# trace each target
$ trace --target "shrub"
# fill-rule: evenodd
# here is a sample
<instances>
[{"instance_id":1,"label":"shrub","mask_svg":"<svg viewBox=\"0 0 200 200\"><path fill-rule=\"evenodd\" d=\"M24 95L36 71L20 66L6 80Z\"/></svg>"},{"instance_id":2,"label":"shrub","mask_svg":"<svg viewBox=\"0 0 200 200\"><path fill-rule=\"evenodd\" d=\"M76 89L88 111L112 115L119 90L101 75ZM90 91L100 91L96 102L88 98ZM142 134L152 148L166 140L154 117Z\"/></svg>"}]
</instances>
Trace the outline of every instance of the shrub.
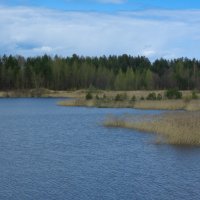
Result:
<instances>
[{"instance_id":1,"label":"shrub","mask_svg":"<svg viewBox=\"0 0 200 200\"><path fill-rule=\"evenodd\" d=\"M142 96L141 95L140 100L144 100L146 99Z\"/></svg>"},{"instance_id":2,"label":"shrub","mask_svg":"<svg viewBox=\"0 0 200 200\"><path fill-rule=\"evenodd\" d=\"M127 94L125 93L121 94L117 94L115 98L115 101L123 101L127 99Z\"/></svg>"},{"instance_id":3,"label":"shrub","mask_svg":"<svg viewBox=\"0 0 200 200\"><path fill-rule=\"evenodd\" d=\"M99 100L100 99L97 93L96 98L96 100Z\"/></svg>"},{"instance_id":4,"label":"shrub","mask_svg":"<svg viewBox=\"0 0 200 200\"><path fill-rule=\"evenodd\" d=\"M182 92L178 91L180 90L174 89L170 89L166 91L165 94L166 98L171 99L181 99L182 97Z\"/></svg>"},{"instance_id":5,"label":"shrub","mask_svg":"<svg viewBox=\"0 0 200 200\"><path fill-rule=\"evenodd\" d=\"M162 96L159 92L159 94L157 94L157 100L162 100Z\"/></svg>"},{"instance_id":6,"label":"shrub","mask_svg":"<svg viewBox=\"0 0 200 200\"><path fill-rule=\"evenodd\" d=\"M196 91L192 91L192 99L198 99L198 95L197 95Z\"/></svg>"},{"instance_id":7,"label":"shrub","mask_svg":"<svg viewBox=\"0 0 200 200\"><path fill-rule=\"evenodd\" d=\"M85 100L89 100L93 99L93 97L91 93L89 92L88 92L85 97L87 99Z\"/></svg>"},{"instance_id":8,"label":"shrub","mask_svg":"<svg viewBox=\"0 0 200 200\"><path fill-rule=\"evenodd\" d=\"M136 101L136 96L134 94L131 99L131 101Z\"/></svg>"},{"instance_id":9,"label":"shrub","mask_svg":"<svg viewBox=\"0 0 200 200\"><path fill-rule=\"evenodd\" d=\"M157 98L156 97L156 93L152 92L154 93L149 93L146 99L149 100L156 100Z\"/></svg>"}]
</instances>

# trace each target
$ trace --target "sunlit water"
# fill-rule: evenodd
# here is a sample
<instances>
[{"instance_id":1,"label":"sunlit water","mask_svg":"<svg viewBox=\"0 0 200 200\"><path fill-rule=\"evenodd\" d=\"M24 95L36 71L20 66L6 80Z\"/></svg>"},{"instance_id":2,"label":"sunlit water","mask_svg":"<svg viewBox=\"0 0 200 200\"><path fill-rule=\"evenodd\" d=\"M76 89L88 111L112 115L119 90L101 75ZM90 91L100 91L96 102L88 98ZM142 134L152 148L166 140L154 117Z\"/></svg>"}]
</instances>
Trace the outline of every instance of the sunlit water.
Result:
<instances>
[{"instance_id":1,"label":"sunlit water","mask_svg":"<svg viewBox=\"0 0 200 200\"><path fill-rule=\"evenodd\" d=\"M106 115L111 113L118 115L126 113L135 115L160 113L157 111L145 111L129 109L108 109L65 107L56 106L56 102L60 99L0 99L0 200L117 200L165 200L174 199L197 200L200 196L200 148L176 147L168 145L158 145L154 144L154 135L150 134L142 133L132 130L109 128L102 127L102 123Z\"/></svg>"}]
</instances>

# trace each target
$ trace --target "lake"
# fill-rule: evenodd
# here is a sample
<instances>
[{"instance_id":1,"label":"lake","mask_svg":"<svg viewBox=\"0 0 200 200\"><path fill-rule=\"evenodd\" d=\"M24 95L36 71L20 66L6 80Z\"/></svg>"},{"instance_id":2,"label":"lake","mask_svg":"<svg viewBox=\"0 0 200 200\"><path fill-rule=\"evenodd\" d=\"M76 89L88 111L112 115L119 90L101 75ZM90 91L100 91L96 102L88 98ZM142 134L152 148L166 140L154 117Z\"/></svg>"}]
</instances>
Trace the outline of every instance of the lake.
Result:
<instances>
[{"instance_id":1,"label":"lake","mask_svg":"<svg viewBox=\"0 0 200 200\"><path fill-rule=\"evenodd\" d=\"M171 199L182 200L197 200L200 196L200 148L194 147L182 147L166 145L156 145L154 142L154 135L126 129L107 128L102 125L106 115L111 114L119 115L127 113L133 115L150 114L159 114L160 111L146 111L131 109L105 109L73 107L60 107L55 104L61 99L27 99L0 99L0 200L7 200L99 200L167 200Z\"/></svg>"}]
</instances>

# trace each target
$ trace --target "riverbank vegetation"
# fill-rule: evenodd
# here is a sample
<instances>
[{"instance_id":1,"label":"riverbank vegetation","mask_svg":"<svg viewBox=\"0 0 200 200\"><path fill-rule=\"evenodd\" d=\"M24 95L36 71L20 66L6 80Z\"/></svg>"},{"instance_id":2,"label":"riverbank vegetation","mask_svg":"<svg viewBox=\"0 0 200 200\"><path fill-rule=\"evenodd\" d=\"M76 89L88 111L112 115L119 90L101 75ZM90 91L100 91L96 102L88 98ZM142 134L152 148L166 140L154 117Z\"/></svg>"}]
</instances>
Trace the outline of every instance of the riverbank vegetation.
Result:
<instances>
[{"instance_id":1,"label":"riverbank vegetation","mask_svg":"<svg viewBox=\"0 0 200 200\"><path fill-rule=\"evenodd\" d=\"M85 95L82 94L81 98L76 98L59 102L58 105L65 106L82 106L91 107L108 108L106 107L113 108L125 108L148 109L155 109L178 110L188 110L192 111L196 110L200 110L200 106L199 93L192 91L179 91L172 89L174 90L160 91L131 91L125 92L121 91L85 91Z\"/></svg>"},{"instance_id":2,"label":"riverbank vegetation","mask_svg":"<svg viewBox=\"0 0 200 200\"><path fill-rule=\"evenodd\" d=\"M85 92L81 91L60 91L50 90L43 88L40 88L36 89L30 89L16 90L0 91L0 98L22 98L27 97L25 98L38 97L44 97L60 98L58 97L65 98L63 97L70 98L80 98L84 96Z\"/></svg>"},{"instance_id":3,"label":"riverbank vegetation","mask_svg":"<svg viewBox=\"0 0 200 200\"><path fill-rule=\"evenodd\" d=\"M166 143L176 145L200 145L200 112L194 112L182 111L180 112L169 112L156 116L142 116L138 117L124 116L120 117L112 116L108 117L104 124L107 127L116 127L136 129L140 131L143 131L157 134L156 142L161 143Z\"/></svg>"},{"instance_id":4,"label":"riverbank vegetation","mask_svg":"<svg viewBox=\"0 0 200 200\"><path fill-rule=\"evenodd\" d=\"M127 55L116 56L88 57L81 57L74 54L72 57L61 57L55 56L54 58L46 55L42 56L25 58L21 56L6 56L0 57L0 91L21 90L29 90L43 88L51 90L74 90L87 89L92 87L97 89L106 90L119 90L123 91L132 90L163 90L171 88L176 88L180 90L189 90L200 89L200 60L183 58L170 60L162 59L158 59L151 63L148 58L141 56L136 57Z\"/></svg>"}]
</instances>

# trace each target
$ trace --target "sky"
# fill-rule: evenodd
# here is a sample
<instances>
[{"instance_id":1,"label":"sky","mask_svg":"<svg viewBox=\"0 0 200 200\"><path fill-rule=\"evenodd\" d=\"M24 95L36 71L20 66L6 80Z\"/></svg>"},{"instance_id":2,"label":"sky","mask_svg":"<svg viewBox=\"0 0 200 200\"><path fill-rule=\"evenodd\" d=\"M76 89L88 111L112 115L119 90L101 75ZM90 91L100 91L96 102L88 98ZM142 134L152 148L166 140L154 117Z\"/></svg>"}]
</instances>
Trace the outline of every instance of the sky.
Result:
<instances>
[{"instance_id":1,"label":"sky","mask_svg":"<svg viewBox=\"0 0 200 200\"><path fill-rule=\"evenodd\" d=\"M53 56L55 55L64 56L70 56L75 53L79 55L88 56L116 55L127 54L135 56L139 55L146 56L152 60L163 57L168 59L182 57L195 58L200 59L200 1L194 0L42 0L0 0L0 24L1 28L0 35L0 55L7 54L30 56L34 56L46 54Z\"/></svg>"}]
</instances>

